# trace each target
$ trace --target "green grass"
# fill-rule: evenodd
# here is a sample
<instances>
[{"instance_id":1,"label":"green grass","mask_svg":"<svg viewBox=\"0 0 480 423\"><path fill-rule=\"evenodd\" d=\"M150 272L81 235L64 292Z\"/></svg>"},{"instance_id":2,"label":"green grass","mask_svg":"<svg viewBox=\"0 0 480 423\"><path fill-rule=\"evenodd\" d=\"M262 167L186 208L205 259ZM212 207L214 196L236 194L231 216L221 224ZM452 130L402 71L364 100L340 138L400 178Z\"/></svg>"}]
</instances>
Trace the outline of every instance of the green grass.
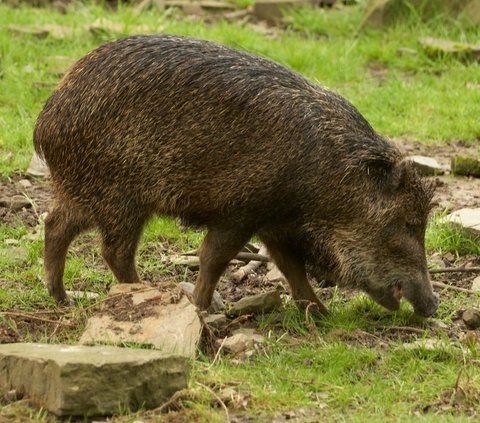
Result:
<instances>
[{"instance_id":1,"label":"green grass","mask_svg":"<svg viewBox=\"0 0 480 423\"><path fill-rule=\"evenodd\" d=\"M11 8L0 4L0 173L6 175L25 170L32 153L32 130L37 115L59 79L58 68L65 60L54 57L63 56L75 60L103 42L136 32L159 32L183 34L214 40L272 58L337 91L351 100L379 131L391 137L408 137L424 142L442 142L453 139L476 143L480 136L478 121L478 90L467 88L466 82L480 84L480 65L446 58L432 60L419 49L417 39L426 35L473 42L479 39L480 28L463 28L457 24L420 24L414 21L385 30L356 32L362 15L357 7L342 11L301 9L290 13L290 27L271 38L255 27L221 21L213 24L187 21L174 11L147 10L139 14L125 5L114 11L93 5L69 7L64 15L50 10L25 7ZM472 412L480 413L477 400L480 395L479 344L452 340L442 330L432 333L430 321L414 317L408 304L403 303L400 311L390 314L362 295L347 300L338 290L328 304L332 315L322 320L308 318L289 303L280 315L264 316L258 319L259 330L267 337L266 345L245 361L232 362L231 357L221 355L212 366L212 358L201 356L195 363L188 392L179 402L182 421L225 422L225 412L212 392L219 396L225 387L232 387L237 395L227 405L231 416L247 416L257 421L269 421L280 414L293 411L305 421L371 422L398 421L452 422L473 421ZM27 252L21 260L0 256L0 309L26 313L41 310L57 310L42 284L42 236L32 240L28 229L19 224L0 226L1 249L21 248ZM179 271L161 260L162 255L197 248L203 232L182 232L172 219L155 219L147 226L139 249L138 260L140 274L155 279L177 275ZM66 288L97 292L102 300L115 280L101 258L97 233L81 235L70 248L65 274ZM75 343L87 317L92 313L92 300L77 300L67 312L60 310L76 327L62 327L52 336L48 325L39 324L36 332L25 333L9 315L0 316L0 322L25 335L26 340ZM480 255L480 246L453 227L440 224L441 216L435 216L429 226L426 245L428 252ZM41 38L26 34L15 34L6 28L13 23L27 26L53 24L74 28L74 35ZM450 326L457 310L478 303L478 298L460 294L444 297L436 317ZM27 421L52 421L52 417L24 406L0 405L0 421L8 412ZM416 338L445 340L446 345L430 351L424 348L406 349L404 343ZM91 31L86 28L100 18L115 23L119 28ZM413 337L390 331L391 327L415 327L420 331ZM458 381L465 395L456 406L449 403ZM134 415L126 412L113 420L121 422L145 419L141 412ZM400 46L417 49L416 55L398 55ZM244 7L251 0L237 0Z\"/></svg>"},{"instance_id":2,"label":"green grass","mask_svg":"<svg viewBox=\"0 0 480 423\"><path fill-rule=\"evenodd\" d=\"M426 247L427 251L432 252L446 253L449 252L459 255L473 255L480 256L480 244L479 240L467 234L458 226L445 221L446 213L437 213L432 216L427 229L426 238Z\"/></svg>"},{"instance_id":3,"label":"green grass","mask_svg":"<svg viewBox=\"0 0 480 423\"><path fill-rule=\"evenodd\" d=\"M251 395L251 407L273 411L283 409L292 410L307 409L314 410L316 419L310 421L380 421L384 419L392 421L414 421L416 412L421 415L423 409L437 401L440 393L448 391L454 386L459 372L463 366L458 363L460 357L448 353L442 354L418 351L413 353L400 347L386 354L370 349L348 346L340 342L324 346L312 345L307 341L293 349L286 343L274 345L268 355L259 355L254 361L234 368L227 362L221 362L203 378L218 386L239 382L241 387ZM464 381L470 378L469 383L479 383L478 374L473 369L464 375ZM425 421L436 421L437 417L426 414ZM445 416L443 421L460 421L451 416Z\"/></svg>"}]
</instances>

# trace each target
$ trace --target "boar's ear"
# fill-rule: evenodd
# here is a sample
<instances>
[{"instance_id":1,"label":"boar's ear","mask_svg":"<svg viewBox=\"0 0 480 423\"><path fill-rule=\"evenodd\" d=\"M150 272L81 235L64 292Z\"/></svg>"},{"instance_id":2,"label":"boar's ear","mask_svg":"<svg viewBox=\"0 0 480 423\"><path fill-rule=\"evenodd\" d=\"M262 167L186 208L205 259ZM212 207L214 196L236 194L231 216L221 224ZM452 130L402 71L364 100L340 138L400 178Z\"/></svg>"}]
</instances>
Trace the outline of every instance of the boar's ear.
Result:
<instances>
[{"instance_id":1,"label":"boar's ear","mask_svg":"<svg viewBox=\"0 0 480 423\"><path fill-rule=\"evenodd\" d=\"M419 177L412 163L408 158L404 158L396 164L393 170L394 185L396 192L400 191L407 192L411 191L417 185L420 183Z\"/></svg>"},{"instance_id":2,"label":"boar's ear","mask_svg":"<svg viewBox=\"0 0 480 423\"><path fill-rule=\"evenodd\" d=\"M394 161L388 157L384 156L380 156L376 157L369 157L364 159L362 164L365 171L370 175L370 174L375 177L387 177L391 173L394 166Z\"/></svg>"},{"instance_id":3,"label":"boar's ear","mask_svg":"<svg viewBox=\"0 0 480 423\"><path fill-rule=\"evenodd\" d=\"M362 166L364 170L372 179L381 191L388 196L394 196L403 191L408 190L412 182L411 179L412 176L411 167L407 161L398 161L398 156L383 155L375 157L370 157L363 160Z\"/></svg>"},{"instance_id":4,"label":"boar's ear","mask_svg":"<svg viewBox=\"0 0 480 423\"><path fill-rule=\"evenodd\" d=\"M414 171L409 161L405 159L400 161L398 159L391 162L390 161L388 169L385 165L383 168L384 172L382 175L378 175L377 183L385 194L395 196L401 193L408 192L412 186L414 175Z\"/></svg>"},{"instance_id":5,"label":"boar's ear","mask_svg":"<svg viewBox=\"0 0 480 423\"><path fill-rule=\"evenodd\" d=\"M358 166L369 175L379 180L383 180L391 174L394 166L398 159L398 151L389 142L382 138L378 137L367 138L366 136L353 139L349 139L348 148L356 152L355 155Z\"/></svg>"},{"instance_id":6,"label":"boar's ear","mask_svg":"<svg viewBox=\"0 0 480 423\"><path fill-rule=\"evenodd\" d=\"M413 163L407 158L405 158L396 164L392 173L393 179L393 188L395 193L407 195L417 206L429 211L432 206L432 200L436 187L434 182L429 182L424 179L422 179L415 169Z\"/></svg>"}]
</instances>

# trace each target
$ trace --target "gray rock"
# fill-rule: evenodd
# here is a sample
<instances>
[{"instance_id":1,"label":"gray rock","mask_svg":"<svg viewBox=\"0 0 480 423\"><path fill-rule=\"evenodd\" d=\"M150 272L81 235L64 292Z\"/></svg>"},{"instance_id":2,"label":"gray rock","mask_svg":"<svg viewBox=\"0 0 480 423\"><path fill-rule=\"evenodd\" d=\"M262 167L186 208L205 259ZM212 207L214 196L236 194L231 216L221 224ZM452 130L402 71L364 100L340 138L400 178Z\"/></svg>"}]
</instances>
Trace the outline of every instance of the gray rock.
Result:
<instances>
[{"instance_id":1,"label":"gray rock","mask_svg":"<svg viewBox=\"0 0 480 423\"><path fill-rule=\"evenodd\" d=\"M18 181L18 183L21 187L25 189L28 188L32 187L32 183L27 179L21 179L23 180Z\"/></svg>"},{"instance_id":2,"label":"gray rock","mask_svg":"<svg viewBox=\"0 0 480 423\"><path fill-rule=\"evenodd\" d=\"M11 197L4 197L0 198L0 207L3 207L8 208L14 211L18 211L24 208L29 208L32 206L31 201L22 195L14 195Z\"/></svg>"},{"instance_id":3,"label":"gray rock","mask_svg":"<svg viewBox=\"0 0 480 423\"><path fill-rule=\"evenodd\" d=\"M276 23L282 19L284 10L290 8L297 6L303 6L303 7L314 4L314 1L304 0L258 0L254 3L253 10L253 14L256 18L260 20L264 20L270 23Z\"/></svg>"},{"instance_id":4,"label":"gray rock","mask_svg":"<svg viewBox=\"0 0 480 423\"><path fill-rule=\"evenodd\" d=\"M441 175L445 173L445 172L441 165L433 158L428 157L424 156L420 156L412 156L408 157L408 158L413 164L418 173L423 176L430 176Z\"/></svg>"},{"instance_id":5,"label":"gray rock","mask_svg":"<svg viewBox=\"0 0 480 423\"><path fill-rule=\"evenodd\" d=\"M67 290L66 292L69 297L75 299L98 299L99 295L100 294L96 293L87 291L85 291Z\"/></svg>"},{"instance_id":6,"label":"gray rock","mask_svg":"<svg viewBox=\"0 0 480 423\"><path fill-rule=\"evenodd\" d=\"M227 352L236 354L237 353L247 350L249 346L247 343L252 342L246 335L242 334L237 334L226 338L223 340L217 339L217 346L223 345L223 349Z\"/></svg>"},{"instance_id":7,"label":"gray rock","mask_svg":"<svg viewBox=\"0 0 480 423\"><path fill-rule=\"evenodd\" d=\"M215 290L213 295L212 302L210 306L207 310L209 314L215 314L225 309L225 305L219 293ZM191 283L187 282L180 282L179 286L187 295L191 297L193 293L195 285Z\"/></svg>"},{"instance_id":8,"label":"gray rock","mask_svg":"<svg viewBox=\"0 0 480 423\"><path fill-rule=\"evenodd\" d=\"M256 343L260 344L265 342L265 340L264 336L259 334L252 328L240 328L234 331L233 330L233 335L240 334L246 335L249 339L251 339Z\"/></svg>"},{"instance_id":9,"label":"gray rock","mask_svg":"<svg viewBox=\"0 0 480 423\"><path fill-rule=\"evenodd\" d=\"M47 344L20 343L0 345L0 389L21 391L37 405L59 416L82 416L105 415L116 413L121 409L137 410L141 408L154 408L166 400L175 392L186 387L189 367L186 357L165 354L154 350L128 349L108 346L94 347Z\"/></svg>"},{"instance_id":10,"label":"gray rock","mask_svg":"<svg viewBox=\"0 0 480 423\"><path fill-rule=\"evenodd\" d=\"M227 352L235 354L245 351L254 347L254 345L259 344L264 342L264 336L254 333L253 329L251 330L239 330L231 336L223 340L217 340L217 345L219 346L223 344L223 349Z\"/></svg>"},{"instance_id":11,"label":"gray rock","mask_svg":"<svg viewBox=\"0 0 480 423\"><path fill-rule=\"evenodd\" d=\"M450 56L464 59L466 58L471 59L480 60L480 44L475 45L467 43L449 40L432 38L433 37L424 37L419 40L419 42L427 54L433 57L439 56L441 57L446 56Z\"/></svg>"},{"instance_id":12,"label":"gray rock","mask_svg":"<svg viewBox=\"0 0 480 423\"><path fill-rule=\"evenodd\" d=\"M480 237L480 208L465 208L454 212L450 214L445 217L445 221L450 222L456 224L460 226L468 233L474 237Z\"/></svg>"},{"instance_id":13,"label":"gray rock","mask_svg":"<svg viewBox=\"0 0 480 423\"><path fill-rule=\"evenodd\" d=\"M139 315L130 319L118 319L115 315L102 313L102 311L88 320L85 331L80 339L80 344L105 343L111 343L115 344L127 342L150 345L166 353L186 356L191 358L195 357L197 345L199 341L201 332L201 323L195 308L186 297L179 293L180 300L173 302L162 303L162 297L168 298L168 294L162 293L155 288L150 288L142 284L118 284L110 291L109 296L122 294L131 295L132 309L132 317L134 309L141 311Z\"/></svg>"},{"instance_id":14,"label":"gray rock","mask_svg":"<svg viewBox=\"0 0 480 423\"><path fill-rule=\"evenodd\" d=\"M31 176L37 177L40 178L47 178L51 175L50 174L48 167L46 164L38 155L34 154L32 157L31 161L26 173Z\"/></svg>"},{"instance_id":15,"label":"gray rock","mask_svg":"<svg viewBox=\"0 0 480 423\"><path fill-rule=\"evenodd\" d=\"M282 272L280 271L276 265L272 263L272 268L267 272L266 277L268 281L273 282L277 281L280 282L286 282L286 279Z\"/></svg>"},{"instance_id":16,"label":"gray rock","mask_svg":"<svg viewBox=\"0 0 480 423\"><path fill-rule=\"evenodd\" d=\"M211 314L204 317L204 323L214 328L219 329L225 326L227 322L227 317L223 314Z\"/></svg>"},{"instance_id":17,"label":"gray rock","mask_svg":"<svg viewBox=\"0 0 480 423\"><path fill-rule=\"evenodd\" d=\"M236 316L247 314L254 314L267 313L281 307L282 302L279 290L273 290L259 294L253 296L245 297L234 303L228 313L229 315Z\"/></svg>"},{"instance_id":18,"label":"gray rock","mask_svg":"<svg viewBox=\"0 0 480 423\"><path fill-rule=\"evenodd\" d=\"M462 314L462 319L467 326L471 329L476 329L480 327L480 310L474 309L466 309Z\"/></svg>"},{"instance_id":19,"label":"gray rock","mask_svg":"<svg viewBox=\"0 0 480 423\"><path fill-rule=\"evenodd\" d=\"M448 325L442 321L438 319L430 319L430 326L436 329L441 329L443 330L448 329Z\"/></svg>"},{"instance_id":20,"label":"gray rock","mask_svg":"<svg viewBox=\"0 0 480 423\"><path fill-rule=\"evenodd\" d=\"M442 350L448 348L448 344L444 341L439 339L433 338L428 339L420 339L413 342L404 343L403 346L404 348L409 350L422 349L431 351L438 350Z\"/></svg>"},{"instance_id":21,"label":"gray rock","mask_svg":"<svg viewBox=\"0 0 480 423\"><path fill-rule=\"evenodd\" d=\"M454 175L480 177L480 160L470 156L464 156L456 155L451 158L451 170Z\"/></svg>"},{"instance_id":22,"label":"gray rock","mask_svg":"<svg viewBox=\"0 0 480 423\"><path fill-rule=\"evenodd\" d=\"M200 265L200 262L199 257L195 256L175 256L170 258L171 261L173 265L180 266L187 266L189 269L194 270L198 270Z\"/></svg>"},{"instance_id":23,"label":"gray rock","mask_svg":"<svg viewBox=\"0 0 480 423\"><path fill-rule=\"evenodd\" d=\"M476 292L480 292L480 276L477 276L473 281L472 283L471 290Z\"/></svg>"},{"instance_id":24,"label":"gray rock","mask_svg":"<svg viewBox=\"0 0 480 423\"><path fill-rule=\"evenodd\" d=\"M423 21L427 21L438 17L439 15L448 16L452 19L456 19L461 12L468 17L470 22L477 23L476 19L470 16L475 12L475 5L467 9L464 2L453 0L438 0L434 1L416 0L369 0L365 10L365 14L359 28L361 28L367 25L373 26L378 28L393 24L400 21L414 17ZM470 0L473 2L478 2L478 0Z\"/></svg>"}]
</instances>

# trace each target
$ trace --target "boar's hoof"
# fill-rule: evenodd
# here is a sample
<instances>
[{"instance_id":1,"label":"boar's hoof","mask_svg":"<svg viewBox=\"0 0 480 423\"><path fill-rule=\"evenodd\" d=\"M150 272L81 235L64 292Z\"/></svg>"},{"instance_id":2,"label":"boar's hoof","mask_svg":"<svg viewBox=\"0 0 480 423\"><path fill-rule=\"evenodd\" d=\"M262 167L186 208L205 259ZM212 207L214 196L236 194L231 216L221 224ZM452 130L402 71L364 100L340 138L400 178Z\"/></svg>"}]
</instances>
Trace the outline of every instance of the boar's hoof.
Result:
<instances>
[{"instance_id":1,"label":"boar's hoof","mask_svg":"<svg viewBox=\"0 0 480 423\"><path fill-rule=\"evenodd\" d=\"M49 288L48 290L50 295L54 298L55 302L59 305L67 306L71 303L64 289L58 290Z\"/></svg>"}]
</instances>

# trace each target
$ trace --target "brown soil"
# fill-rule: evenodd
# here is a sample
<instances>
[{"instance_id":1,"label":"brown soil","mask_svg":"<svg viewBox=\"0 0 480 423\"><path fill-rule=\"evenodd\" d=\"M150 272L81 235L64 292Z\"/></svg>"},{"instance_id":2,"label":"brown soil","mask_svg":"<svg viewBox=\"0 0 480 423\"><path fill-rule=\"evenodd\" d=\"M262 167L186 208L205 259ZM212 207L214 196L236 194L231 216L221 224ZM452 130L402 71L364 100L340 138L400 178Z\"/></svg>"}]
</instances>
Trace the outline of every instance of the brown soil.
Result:
<instances>
[{"instance_id":1,"label":"brown soil","mask_svg":"<svg viewBox=\"0 0 480 423\"><path fill-rule=\"evenodd\" d=\"M38 180L19 175L12 175L10 178L0 178L0 198L10 198L16 195L25 196L31 200L31 207L16 211L12 210L7 207L0 207L0 222L9 225L17 225L21 223L28 227L34 227L39 223L39 219L42 214L48 211L51 198L51 189L48 181ZM32 185L26 189L18 182L22 180L29 180Z\"/></svg>"},{"instance_id":2,"label":"brown soil","mask_svg":"<svg viewBox=\"0 0 480 423\"><path fill-rule=\"evenodd\" d=\"M149 294L148 299L138 304L134 304L132 296L135 290L130 293L125 293L115 294L105 300L98 315L110 315L117 321L124 321L137 322L147 317L154 316L158 313L152 307L161 304L163 305L175 303L183 296L182 292L175 281L172 279L170 280L162 280L159 285L150 288L145 287Z\"/></svg>"},{"instance_id":3,"label":"brown soil","mask_svg":"<svg viewBox=\"0 0 480 423\"><path fill-rule=\"evenodd\" d=\"M434 200L438 205L436 211L444 211L445 209L456 210L463 208L473 208L480 207L480 178L466 177L455 177L447 174L434 178L437 182L437 188ZM466 144L460 141L454 141L441 145L432 145L402 140L396 141L404 151L409 155L422 155L434 158L442 165L449 166L451 158L456 155L479 157L480 152L476 146Z\"/></svg>"}]
</instances>

